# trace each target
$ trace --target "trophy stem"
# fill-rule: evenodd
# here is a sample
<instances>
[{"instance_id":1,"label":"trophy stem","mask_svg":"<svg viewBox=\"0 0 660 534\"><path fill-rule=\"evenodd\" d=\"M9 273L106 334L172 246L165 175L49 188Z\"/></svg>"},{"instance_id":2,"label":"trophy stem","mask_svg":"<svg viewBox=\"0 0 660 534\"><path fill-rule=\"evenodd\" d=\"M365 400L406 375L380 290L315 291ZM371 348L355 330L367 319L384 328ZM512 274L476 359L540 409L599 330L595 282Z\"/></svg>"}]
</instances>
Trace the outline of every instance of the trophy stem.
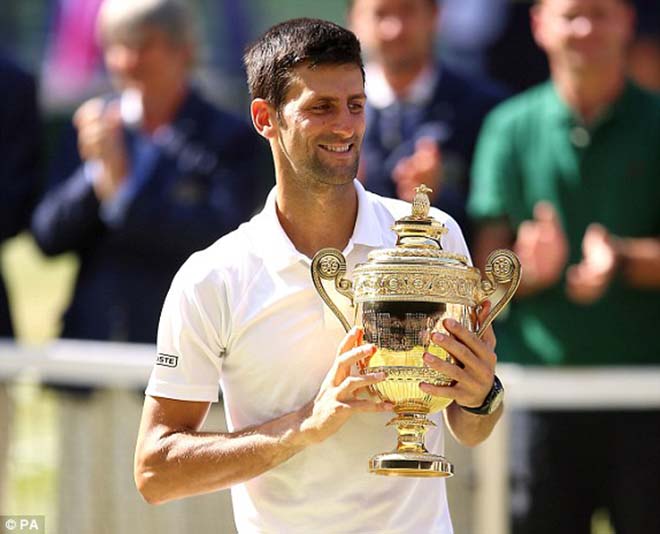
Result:
<instances>
[{"instance_id":1,"label":"trophy stem","mask_svg":"<svg viewBox=\"0 0 660 534\"><path fill-rule=\"evenodd\" d=\"M395 426L398 434L397 452L410 452L427 453L424 443L424 438L429 426L436 426L432 421L428 419L424 413L416 413L404 412L399 414L387 424Z\"/></svg>"},{"instance_id":2,"label":"trophy stem","mask_svg":"<svg viewBox=\"0 0 660 534\"><path fill-rule=\"evenodd\" d=\"M395 451L376 455L370 459L369 468L371 472L382 475L395 476L436 477L448 477L453 475L453 465L442 456L430 453L426 449L424 443L424 437L429 427L436 425L426 417L426 412L397 411L397 416L388 422L388 426L395 426L398 434L397 447Z\"/></svg>"}]
</instances>

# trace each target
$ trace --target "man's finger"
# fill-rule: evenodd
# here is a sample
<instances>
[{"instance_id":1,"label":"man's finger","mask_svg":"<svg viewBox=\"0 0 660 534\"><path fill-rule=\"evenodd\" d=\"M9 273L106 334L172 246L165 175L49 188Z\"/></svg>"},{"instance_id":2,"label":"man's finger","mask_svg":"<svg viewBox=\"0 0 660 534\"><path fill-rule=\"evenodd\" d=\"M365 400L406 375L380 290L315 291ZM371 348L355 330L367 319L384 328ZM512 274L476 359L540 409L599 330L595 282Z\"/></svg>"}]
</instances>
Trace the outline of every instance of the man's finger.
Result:
<instances>
[{"instance_id":1,"label":"man's finger","mask_svg":"<svg viewBox=\"0 0 660 534\"><path fill-rule=\"evenodd\" d=\"M372 355L377 350L374 344L364 344L353 348L339 355L336 361L338 369L345 369L357 362Z\"/></svg>"},{"instance_id":2,"label":"man's finger","mask_svg":"<svg viewBox=\"0 0 660 534\"><path fill-rule=\"evenodd\" d=\"M456 396L461 393L457 390L457 386L436 386L425 382L421 382L419 386L422 391L429 394L434 396L446 398L456 400Z\"/></svg>"},{"instance_id":3,"label":"man's finger","mask_svg":"<svg viewBox=\"0 0 660 534\"><path fill-rule=\"evenodd\" d=\"M95 121L102 115L105 104L102 98L93 98L82 104L74 114L72 121L74 125L78 128L91 121Z\"/></svg>"},{"instance_id":4,"label":"man's finger","mask_svg":"<svg viewBox=\"0 0 660 534\"><path fill-rule=\"evenodd\" d=\"M346 394L354 394L357 390L365 388L383 381L386 379L386 375L383 371L379 373L369 374L358 376L350 376L344 379L342 383L338 386L341 391Z\"/></svg>"},{"instance_id":5,"label":"man's finger","mask_svg":"<svg viewBox=\"0 0 660 534\"><path fill-rule=\"evenodd\" d=\"M460 354L454 354L466 365L476 366L475 358L482 360L488 364L494 366L497 359L493 351L486 345L484 341L478 338L476 334L471 332L466 328L456 321L452 319L445 319L443 324L450 334L469 349L466 354L460 348L454 349L454 345L455 341L439 333L433 334L432 338L435 343L444 347L445 344L450 343L453 350L460 350ZM468 361L464 361L460 358L467 358ZM453 356L453 352L448 350Z\"/></svg>"},{"instance_id":6,"label":"man's finger","mask_svg":"<svg viewBox=\"0 0 660 534\"><path fill-rule=\"evenodd\" d=\"M539 201L534 207L534 217L537 221L554 225L560 225L559 216L556 210L553 205L549 202L545 201Z\"/></svg>"},{"instance_id":7,"label":"man's finger","mask_svg":"<svg viewBox=\"0 0 660 534\"><path fill-rule=\"evenodd\" d=\"M431 353L425 352L423 356L424 361L427 366L443 374L448 378L458 382L465 380L465 372L459 365L451 363L435 356Z\"/></svg>"},{"instance_id":8,"label":"man's finger","mask_svg":"<svg viewBox=\"0 0 660 534\"><path fill-rule=\"evenodd\" d=\"M349 331L344 337L340 343L337 354L339 355L346 352L362 342L363 330L358 327L354 326Z\"/></svg>"}]
</instances>

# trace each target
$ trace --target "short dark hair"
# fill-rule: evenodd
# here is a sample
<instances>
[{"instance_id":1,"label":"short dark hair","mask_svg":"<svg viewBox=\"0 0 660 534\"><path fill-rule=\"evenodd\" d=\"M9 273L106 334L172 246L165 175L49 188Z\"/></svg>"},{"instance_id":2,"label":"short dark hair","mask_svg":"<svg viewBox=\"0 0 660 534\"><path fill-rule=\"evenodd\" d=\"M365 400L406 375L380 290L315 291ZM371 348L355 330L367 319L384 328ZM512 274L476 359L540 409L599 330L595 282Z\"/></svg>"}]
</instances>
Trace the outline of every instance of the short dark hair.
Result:
<instances>
[{"instance_id":1,"label":"short dark hair","mask_svg":"<svg viewBox=\"0 0 660 534\"><path fill-rule=\"evenodd\" d=\"M364 70L359 41L351 31L329 21L307 18L297 18L280 23L270 28L266 33L247 49L244 58L249 90L252 98L263 98L279 110L284 101L286 93L291 82L293 69L302 64L306 64L311 68L320 65L331 65L354 64L360 67L364 81Z\"/></svg>"}]
</instances>

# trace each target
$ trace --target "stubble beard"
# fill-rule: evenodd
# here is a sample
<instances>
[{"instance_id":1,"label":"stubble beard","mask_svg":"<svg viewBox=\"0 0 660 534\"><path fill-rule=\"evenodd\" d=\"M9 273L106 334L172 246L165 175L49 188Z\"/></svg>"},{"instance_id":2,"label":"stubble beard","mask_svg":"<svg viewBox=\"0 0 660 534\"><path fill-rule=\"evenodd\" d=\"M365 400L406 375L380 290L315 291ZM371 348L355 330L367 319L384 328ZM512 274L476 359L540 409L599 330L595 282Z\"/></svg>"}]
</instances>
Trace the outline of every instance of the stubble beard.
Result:
<instances>
[{"instance_id":1,"label":"stubble beard","mask_svg":"<svg viewBox=\"0 0 660 534\"><path fill-rule=\"evenodd\" d=\"M359 163L359 152L357 152L354 160L340 167L324 164L319 157L315 155L306 167L304 174L309 182L328 185L344 185L353 181L357 174Z\"/></svg>"}]
</instances>

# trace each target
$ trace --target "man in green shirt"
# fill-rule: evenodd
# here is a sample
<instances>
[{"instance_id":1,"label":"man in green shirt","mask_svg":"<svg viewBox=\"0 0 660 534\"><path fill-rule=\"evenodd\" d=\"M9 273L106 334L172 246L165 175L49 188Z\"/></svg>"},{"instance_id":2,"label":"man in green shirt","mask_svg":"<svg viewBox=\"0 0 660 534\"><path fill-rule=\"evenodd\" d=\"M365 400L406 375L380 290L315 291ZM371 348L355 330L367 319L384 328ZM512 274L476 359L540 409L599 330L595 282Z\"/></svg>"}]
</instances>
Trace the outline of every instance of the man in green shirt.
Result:
<instances>
[{"instance_id":1,"label":"man in green shirt","mask_svg":"<svg viewBox=\"0 0 660 534\"><path fill-rule=\"evenodd\" d=\"M537 365L660 364L660 347L656 335L660 303L660 96L647 93L626 79L625 50L633 32L634 14L631 3L624 0L539 0L532 9L533 36L548 55L552 80L521 94L496 108L484 122L473 166L473 186L468 210L479 226L474 246L475 263L483 265L486 253L496 247L513 247L522 260L524 274L520 292L498 334L500 353L519 363ZM514 533L587 533L594 509L608 508L617 533L660 532L660 516L655 508L660 489L660 413L642 412L537 412L516 420L519 433L514 435L514 484L512 505Z\"/></svg>"}]
</instances>

